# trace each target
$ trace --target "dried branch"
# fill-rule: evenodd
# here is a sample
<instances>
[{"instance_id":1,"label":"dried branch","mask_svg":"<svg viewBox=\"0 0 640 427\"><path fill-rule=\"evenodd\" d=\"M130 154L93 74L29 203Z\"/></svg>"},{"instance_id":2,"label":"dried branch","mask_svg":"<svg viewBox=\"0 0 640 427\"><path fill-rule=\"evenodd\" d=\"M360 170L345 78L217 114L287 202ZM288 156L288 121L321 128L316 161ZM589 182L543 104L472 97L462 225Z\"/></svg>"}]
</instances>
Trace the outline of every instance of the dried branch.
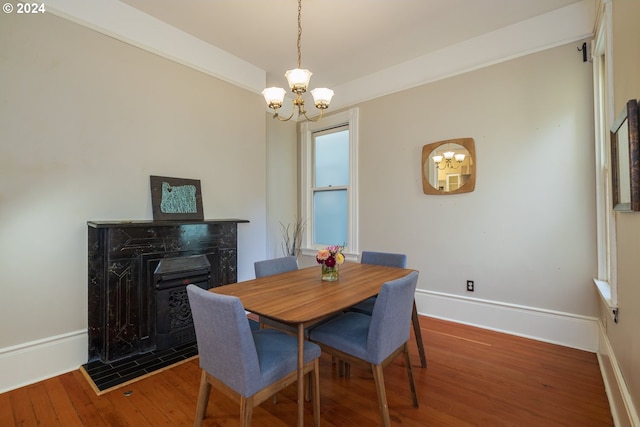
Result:
<instances>
[{"instance_id":1,"label":"dried branch","mask_svg":"<svg viewBox=\"0 0 640 427\"><path fill-rule=\"evenodd\" d=\"M283 254L286 256L298 256L302 241L303 234L306 224L307 223L298 218L293 225L290 223L285 226L282 222L280 224L283 238L282 247Z\"/></svg>"}]
</instances>

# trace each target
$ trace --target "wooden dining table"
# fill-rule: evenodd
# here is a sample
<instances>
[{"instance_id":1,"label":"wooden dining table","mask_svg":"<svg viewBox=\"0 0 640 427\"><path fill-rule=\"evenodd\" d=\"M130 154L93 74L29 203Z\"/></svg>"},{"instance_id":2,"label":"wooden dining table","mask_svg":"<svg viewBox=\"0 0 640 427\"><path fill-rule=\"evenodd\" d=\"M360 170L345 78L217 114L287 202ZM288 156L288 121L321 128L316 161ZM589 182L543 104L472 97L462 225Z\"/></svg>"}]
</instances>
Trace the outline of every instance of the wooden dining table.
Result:
<instances>
[{"instance_id":1,"label":"wooden dining table","mask_svg":"<svg viewBox=\"0 0 640 427\"><path fill-rule=\"evenodd\" d=\"M378 294L383 283L406 276L414 270L402 268L346 262L339 267L339 280L331 282L321 280L320 266L306 268L233 284L212 288L211 292L239 297L245 309L249 312L297 327L298 351L297 394L297 426L302 427L304 423L303 345L305 328L311 326L336 313L343 311L356 304ZM319 427L319 420L316 420L316 427Z\"/></svg>"}]
</instances>

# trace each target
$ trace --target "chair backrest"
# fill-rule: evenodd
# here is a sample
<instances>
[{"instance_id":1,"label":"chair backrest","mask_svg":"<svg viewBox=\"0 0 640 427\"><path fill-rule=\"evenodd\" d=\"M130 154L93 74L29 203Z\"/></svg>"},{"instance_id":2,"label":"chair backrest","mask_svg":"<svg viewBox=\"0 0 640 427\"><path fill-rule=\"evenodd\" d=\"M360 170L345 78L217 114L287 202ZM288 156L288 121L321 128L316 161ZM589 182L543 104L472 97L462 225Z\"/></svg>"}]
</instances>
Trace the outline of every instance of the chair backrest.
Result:
<instances>
[{"instance_id":1,"label":"chair backrest","mask_svg":"<svg viewBox=\"0 0 640 427\"><path fill-rule=\"evenodd\" d=\"M243 306L238 297L217 294L202 289L194 285L188 285L187 289L196 335L198 351L200 359L200 367L240 394L247 396L254 393L252 384L260 375L260 370L258 356L255 344Z\"/></svg>"},{"instance_id":2,"label":"chair backrest","mask_svg":"<svg viewBox=\"0 0 640 427\"><path fill-rule=\"evenodd\" d=\"M418 271L413 271L404 277L384 283L376 299L371 319L367 341L367 352L370 363L379 364L384 360L394 351L409 339L413 305L418 276Z\"/></svg>"},{"instance_id":3,"label":"chair backrest","mask_svg":"<svg viewBox=\"0 0 640 427\"><path fill-rule=\"evenodd\" d=\"M296 270L298 269L297 258L294 256L287 256L283 257L254 262L254 267L256 278L259 278Z\"/></svg>"},{"instance_id":4,"label":"chair backrest","mask_svg":"<svg viewBox=\"0 0 640 427\"><path fill-rule=\"evenodd\" d=\"M407 258L406 254L387 253L383 252L367 251L363 251L361 255L361 264L371 264L395 267L406 268Z\"/></svg>"}]
</instances>

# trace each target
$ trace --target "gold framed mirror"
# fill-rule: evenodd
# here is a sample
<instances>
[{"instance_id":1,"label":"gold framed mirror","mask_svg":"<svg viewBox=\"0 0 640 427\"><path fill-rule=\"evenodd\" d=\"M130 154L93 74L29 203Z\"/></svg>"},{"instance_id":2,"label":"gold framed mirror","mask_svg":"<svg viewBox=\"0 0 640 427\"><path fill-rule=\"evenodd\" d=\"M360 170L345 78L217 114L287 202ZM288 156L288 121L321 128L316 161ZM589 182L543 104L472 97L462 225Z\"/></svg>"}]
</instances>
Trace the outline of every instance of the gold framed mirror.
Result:
<instances>
[{"instance_id":1,"label":"gold framed mirror","mask_svg":"<svg viewBox=\"0 0 640 427\"><path fill-rule=\"evenodd\" d=\"M459 138L435 142L423 146L421 162L423 193L433 195L444 195L466 193L474 190L476 177L476 160L475 147L473 138Z\"/></svg>"}]
</instances>

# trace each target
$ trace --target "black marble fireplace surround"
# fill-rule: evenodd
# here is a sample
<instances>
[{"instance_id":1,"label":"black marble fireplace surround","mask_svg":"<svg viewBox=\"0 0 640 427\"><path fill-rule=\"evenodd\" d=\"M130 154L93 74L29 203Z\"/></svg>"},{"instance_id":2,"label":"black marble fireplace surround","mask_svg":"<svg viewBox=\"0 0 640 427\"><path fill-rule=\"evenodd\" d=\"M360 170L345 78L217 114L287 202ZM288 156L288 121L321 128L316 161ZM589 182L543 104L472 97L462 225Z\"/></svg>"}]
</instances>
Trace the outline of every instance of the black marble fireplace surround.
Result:
<instances>
[{"instance_id":1,"label":"black marble fireplace surround","mask_svg":"<svg viewBox=\"0 0 640 427\"><path fill-rule=\"evenodd\" d=\"M114 366L130 366L135 359L153 360L156 354L170 354L175 358L175 353L193 355L195 337L189 329L190 311L185 313L184 296L180 294L189 282L207 288L237 282L237 225L249 221L238 219L196 221L172 221L88 222L88 328L89 342L87 366L104 373ZM158 303L166 305L157 313ZM175 319L166 320L172 311ZM172 296L162 296L162 292L170 292Z\"/></svg>"}]
</instances>

